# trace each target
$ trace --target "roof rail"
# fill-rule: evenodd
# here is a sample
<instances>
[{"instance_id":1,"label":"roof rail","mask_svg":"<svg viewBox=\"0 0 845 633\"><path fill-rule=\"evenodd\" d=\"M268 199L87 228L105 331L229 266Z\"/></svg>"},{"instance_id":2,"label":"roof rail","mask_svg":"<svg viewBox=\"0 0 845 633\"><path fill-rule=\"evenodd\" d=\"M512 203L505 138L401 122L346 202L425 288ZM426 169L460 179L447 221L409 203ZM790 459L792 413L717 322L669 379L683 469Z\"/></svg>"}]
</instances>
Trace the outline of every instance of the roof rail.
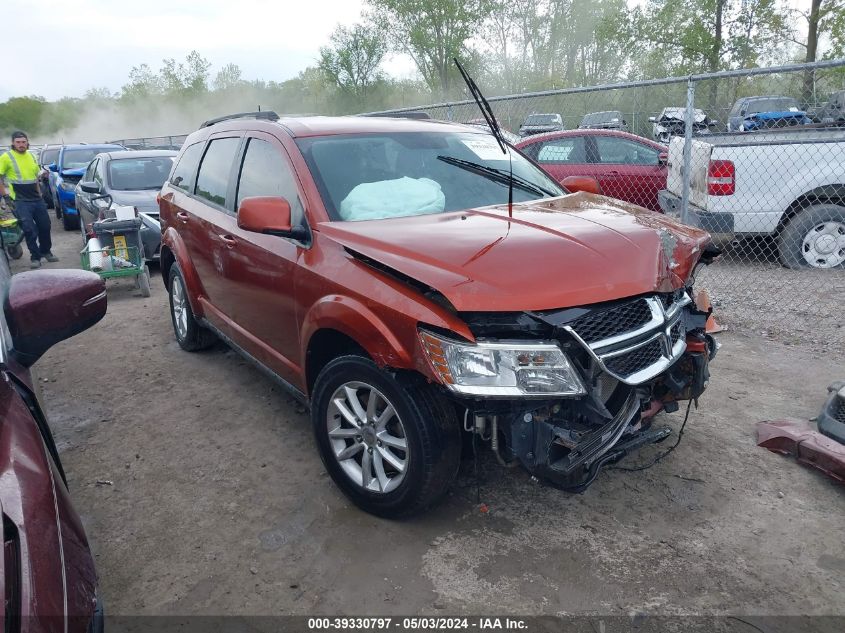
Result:
<instances>
[{"instance_id":1,"label":"roof rail","mask_svg":"<svg viewBox=\"0 0 845 633\"><path fill-rule=\"evenodd\" d=\"M223 121L234 119L245 118L261 119L273 121L279 120L279 115L273 111L258 111L256 112L246 112L231 114L208 120L201 124L200 128L207 127Z\"/></svg>"}]
</instances>

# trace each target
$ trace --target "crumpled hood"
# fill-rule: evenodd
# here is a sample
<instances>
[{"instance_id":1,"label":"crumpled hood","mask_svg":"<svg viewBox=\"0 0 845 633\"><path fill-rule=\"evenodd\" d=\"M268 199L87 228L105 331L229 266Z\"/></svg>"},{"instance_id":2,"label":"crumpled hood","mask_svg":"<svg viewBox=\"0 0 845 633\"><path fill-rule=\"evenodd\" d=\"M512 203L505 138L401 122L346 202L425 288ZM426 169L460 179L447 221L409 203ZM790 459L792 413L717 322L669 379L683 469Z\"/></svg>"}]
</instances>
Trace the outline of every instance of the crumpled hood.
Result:
<instances>
[{"instance_id":1,"label":"crumpled hood","mask_svg":"<svg viewBox=\"0 0 845 633\"><path fill-rule=\"evenodd\" d=\"M541 310L584 305L657 291L666 292L681 287L710 239L706 232L679 224L665 216L626 203L593 194L579 193L513 205L513 219L509 219L506 205L456 212L383 220L352 222L325 222L316 226L322 235L346 247L348 251L376 261L441 292L458 311L508 311Z\"/></svg>"},{"instance_id":2,"label":"crumpled hood","mask_svg":"<svg viewBox=\"0 0 845 633\"><path fill-rule=\"evenodd\" d=\"M159 207L156 201L156 197L160 190L146 190L126 191L112 190L109 192L112 196L114 205L132 206L136 207L140 210L150 213L159 213Z\"/></svg>"}]
</instances>

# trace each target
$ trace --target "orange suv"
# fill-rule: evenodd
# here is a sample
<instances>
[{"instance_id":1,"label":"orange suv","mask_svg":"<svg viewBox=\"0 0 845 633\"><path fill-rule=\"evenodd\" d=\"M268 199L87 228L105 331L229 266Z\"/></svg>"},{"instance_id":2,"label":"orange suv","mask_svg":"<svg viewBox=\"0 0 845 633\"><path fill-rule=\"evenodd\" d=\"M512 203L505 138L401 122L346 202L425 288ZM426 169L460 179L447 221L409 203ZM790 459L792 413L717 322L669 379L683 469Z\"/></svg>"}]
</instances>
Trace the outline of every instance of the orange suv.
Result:
<instances>
[{"instance_id":1,"label":"orange suv","mask_svg":"<svg viewBox=\"0 0 845 633\"><path fill-rule=\"evenodd\" d=\"M671 430L651 424L657 412L678 410L678 401L697 398L705 389L716 344L704 333L707 314L691 301L694 270L717 255L707 234L638 207L585 192L569 192L513 147L504 152L492 135L478 128L433 121L358 117L283 118L264 111L209 120L187 139L160 194L162 230L161 268L169 295L173 328L181 348L193 352L221 339L269 373L310 406L313 429L322 460L336 484L360 507L377 515L395 517L422 511L440 499L457 473L464 433L490 448L502 464L517 464L563 488L579 491L592 482L603 465L617 461L638 446L664 439Z\"/></svg>"}]
</instances>

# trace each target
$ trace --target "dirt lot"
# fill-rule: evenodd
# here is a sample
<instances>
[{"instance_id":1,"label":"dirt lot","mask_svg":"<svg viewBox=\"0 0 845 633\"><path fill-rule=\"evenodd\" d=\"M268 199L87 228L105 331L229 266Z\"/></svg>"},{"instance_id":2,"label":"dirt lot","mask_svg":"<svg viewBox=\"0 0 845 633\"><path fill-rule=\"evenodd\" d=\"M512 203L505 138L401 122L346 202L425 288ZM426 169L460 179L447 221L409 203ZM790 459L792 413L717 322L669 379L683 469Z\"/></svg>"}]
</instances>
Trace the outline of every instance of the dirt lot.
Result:
<instances>
[{"instance_id":1,"label":"dirt lot","mask_svg":"<svg viewBox=\"0 0 845 633\"><path fill-rule=\"evenodd\" d=\"M143 300L128 281L109 283L109 312L100 325L52 349L36 366L77 509L82 516L97 560L106 607L109 614L386 614L498 612L516 614L844 614L842 528L845 511L844 490L814 472L755 446L755 421L790 416L809 419L819 411L829 382L845 377L842 346L831 347L826 354L732 331L720 335L723 347L713 367L713 379L676 452L649 470L635 473L608 471L583 495L569 495L540 484L520 470L504 473L486 454L480 462L480 498L490 512L480 512L472 461L467 462L447 503L423 517L403 522L386 522L360 512L345 500L325 475L311 438L307 414L264 376L222 345L200 355L182 352L174 341L161 280L154 274L152 298ZM53 227L62 266L78 266L79 235ZM662 417L677 430L682 418L677 414ZM655 449L651 446L632 461L645 460Z\"/></svg>"}]
</instances>

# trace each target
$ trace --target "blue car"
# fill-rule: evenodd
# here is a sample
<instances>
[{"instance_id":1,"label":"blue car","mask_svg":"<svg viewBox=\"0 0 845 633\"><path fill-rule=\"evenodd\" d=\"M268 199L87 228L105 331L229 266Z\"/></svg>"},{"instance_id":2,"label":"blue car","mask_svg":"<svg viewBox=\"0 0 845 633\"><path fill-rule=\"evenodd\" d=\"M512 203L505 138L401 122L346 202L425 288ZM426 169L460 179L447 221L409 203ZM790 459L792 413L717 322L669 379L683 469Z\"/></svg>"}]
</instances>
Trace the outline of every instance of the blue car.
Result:
<instances>
[{"instance_id":1,"label":"blue car","mask_svg":"<svg viewBox=\"0 0 845 633\"><path fill-rule=\"evenodd\" d=\"M728 132L745 132L763 129L788 127L813 123L805 111L801 109L797 100L791 97L777 96L756 96L740 98L736 101L731 110L728 120Z\"/></svg>"},{"instance_id":2,"label":"blue car","mask_svg":"<svg viewBox=\"0 0 845 633\"><path fill-rule=\"evenodd\" d=\"M56 161L48 165L48 169L55 174L55 182L49 183L55 195L56 213L57 217L61 217L65 230L78 230L80 226L80 218L75 201L75 188L84 173L87 166L96 155L102 152L124 150L122 146L114 144L101 144L97 145L81 144L61 146Z\"/></svg>"}]
</instances>

